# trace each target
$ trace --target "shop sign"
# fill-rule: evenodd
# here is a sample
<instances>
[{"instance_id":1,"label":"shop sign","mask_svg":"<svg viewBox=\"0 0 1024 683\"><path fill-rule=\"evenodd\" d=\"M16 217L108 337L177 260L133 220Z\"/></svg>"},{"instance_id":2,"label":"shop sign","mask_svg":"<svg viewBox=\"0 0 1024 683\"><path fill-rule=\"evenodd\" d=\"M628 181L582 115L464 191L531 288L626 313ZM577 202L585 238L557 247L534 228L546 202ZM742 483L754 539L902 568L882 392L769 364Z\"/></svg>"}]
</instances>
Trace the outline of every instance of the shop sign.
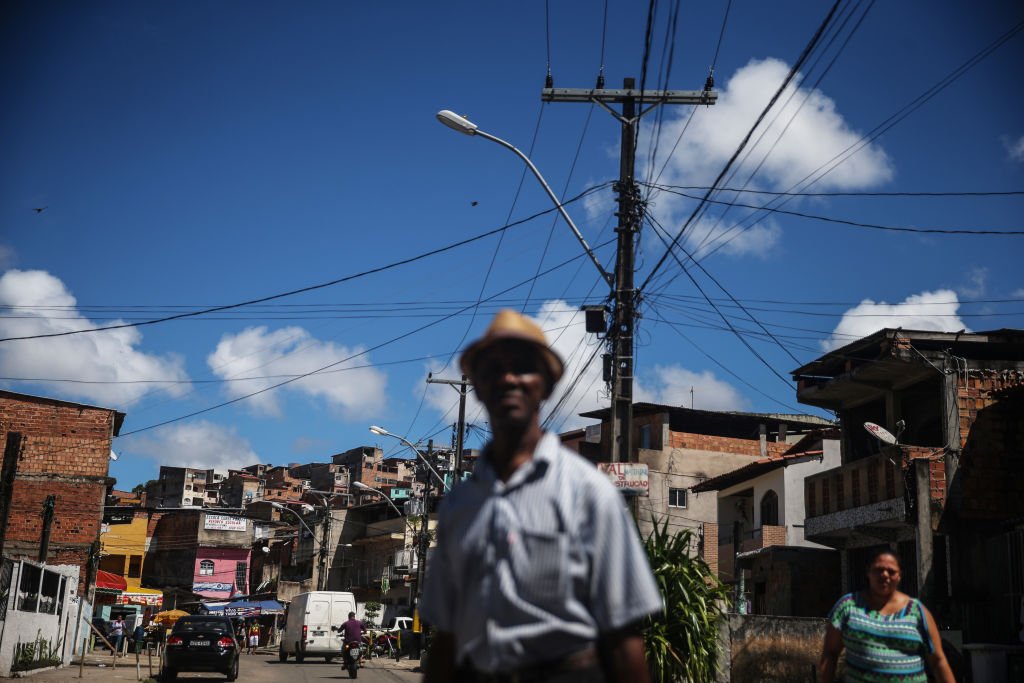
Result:
<instances>
[{"instance_id":1,"label":"shop sign","mask_svg":"<svg viewBox=\"0 0 1024 683\"><path fill-rule=\"evenodd\" d=\"M615 486L624 494L645 496L649 495L648 464L617 462L619 463L598 463L599 470L605 473Z\"/></svg>"},{"instance_id":2,"label":"shop sign","mask_svg":"<svg viewBox=\"0 0 1024 683\"><path fill-rule=\"evenodd\" d=\"M229 591L233 588L233 583L209 582L199 582L193 584L193 592L208 591Z\"/></svg>"},{"instance_id":3,"label":"shop sign","mask_svg":"<svg viewBox=\"0 0 1024 683\"><path fill-rule=\"evenodd\" d=\"M234 532L238 531L245 532L247 529L247 519L243 518L224 515L208 514L205 516L204 529L209 530L226 531L230 531Z\"/></svg>"}]
</instances>

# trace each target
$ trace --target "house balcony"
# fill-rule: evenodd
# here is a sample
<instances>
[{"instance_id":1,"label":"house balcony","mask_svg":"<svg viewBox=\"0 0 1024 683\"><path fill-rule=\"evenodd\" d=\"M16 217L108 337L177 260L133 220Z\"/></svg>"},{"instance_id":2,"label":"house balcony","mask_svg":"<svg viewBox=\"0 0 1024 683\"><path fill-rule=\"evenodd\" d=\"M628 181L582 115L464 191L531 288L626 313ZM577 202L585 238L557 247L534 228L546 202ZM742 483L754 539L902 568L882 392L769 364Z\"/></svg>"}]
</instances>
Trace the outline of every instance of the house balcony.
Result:
<instances>
[{"instance_id":1,"label":"house balcony","mask_svg":"<svg viewBox=\"0 0 1024 683\"><path fill-rule=\"evenodd\" d=\"M913 539L913 524L907 519L909 494L906 482L912 481L911 460L929 459L929 485L932 501L941 509L945 495L944 465L941 459L942 449L899 445L886 447L876 455L855 460L833 469L805 478L805 539L839 549L863 547L880 543Z\"/></svg>"},{"instance_id":2,"label":"house balcony","mask_svg":"<svg viewBox=\"0 0 1024 683\"><path fill-rule=\"evenodd\" d=\"M719 577L722 581L729 582L734 581L734 557L737 551L741 553L752 551L771 546L785 545L787 536L787 530L786 526L768 525L757 528L740 534L739 549L735 548L731 533L720 533L718 545L718 569Z\"/></svg>"}]
</instances>

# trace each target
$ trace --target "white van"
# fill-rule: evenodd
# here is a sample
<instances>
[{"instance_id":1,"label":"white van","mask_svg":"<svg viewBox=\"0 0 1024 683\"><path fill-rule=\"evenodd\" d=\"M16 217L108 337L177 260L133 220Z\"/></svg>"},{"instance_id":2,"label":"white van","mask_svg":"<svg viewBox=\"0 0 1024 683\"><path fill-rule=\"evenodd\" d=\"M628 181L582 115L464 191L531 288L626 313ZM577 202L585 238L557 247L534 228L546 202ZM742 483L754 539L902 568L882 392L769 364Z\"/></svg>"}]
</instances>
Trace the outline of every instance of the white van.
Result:
<instances>
[{"instance_id":1,"label":"white van","mask_svg":"<svg viewBox=\"0 0 1024 683\"><path fill-rule=\"evenodd\" d=\"M286 662L289 655L294 655L297 662L301 663L306 656L323 656L327 662L340 655L343 645L341 632L331 628L341 626L348 618L348 613L356 611L356 603L353 594L349 592L321 591L298 594L288 607L284 632L281 639L279 653L279 661Z\"/></svg>"}]
</instances>

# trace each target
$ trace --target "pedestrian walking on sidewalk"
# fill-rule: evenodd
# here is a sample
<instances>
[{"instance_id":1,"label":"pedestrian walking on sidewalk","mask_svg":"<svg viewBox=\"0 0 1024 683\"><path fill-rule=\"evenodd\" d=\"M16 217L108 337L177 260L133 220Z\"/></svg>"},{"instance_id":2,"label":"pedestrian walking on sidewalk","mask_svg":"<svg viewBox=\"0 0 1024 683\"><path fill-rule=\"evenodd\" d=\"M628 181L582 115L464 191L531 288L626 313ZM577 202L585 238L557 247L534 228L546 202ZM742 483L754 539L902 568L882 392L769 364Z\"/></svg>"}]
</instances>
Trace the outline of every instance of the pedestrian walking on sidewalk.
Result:
<instances>
[{"instance_id":1,"label":"pedestrian walking on sidewalk","mask_svg":"<svg viewBox=\"0 0 1024 683\"><path fill-rule=\"evenodd\" d=\"M253 620L248 630L248 654L255 654L255 650L259 646L260 632L260 625L254 620Z\"/></svg>"}]
</instances>

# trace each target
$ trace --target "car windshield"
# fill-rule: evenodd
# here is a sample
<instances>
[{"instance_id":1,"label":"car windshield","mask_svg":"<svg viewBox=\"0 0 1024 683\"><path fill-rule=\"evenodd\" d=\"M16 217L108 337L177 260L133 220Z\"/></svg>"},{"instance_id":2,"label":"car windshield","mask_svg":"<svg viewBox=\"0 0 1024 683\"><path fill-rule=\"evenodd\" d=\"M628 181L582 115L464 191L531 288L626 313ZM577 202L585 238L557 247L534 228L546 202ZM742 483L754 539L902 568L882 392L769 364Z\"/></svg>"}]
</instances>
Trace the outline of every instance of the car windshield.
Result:
<instances>
[{"instance_id":1,"label":"car windshield","mask_svg":"<svg viewBox=\"0 0 1024 683\"><path fill-rule=\"evenodd\" d=\"M195 620L181 619L175 625L172 633L185 633L204 632L231 633L231 629L226 622L218 620Z\"/></svg>"}]
</instances>

